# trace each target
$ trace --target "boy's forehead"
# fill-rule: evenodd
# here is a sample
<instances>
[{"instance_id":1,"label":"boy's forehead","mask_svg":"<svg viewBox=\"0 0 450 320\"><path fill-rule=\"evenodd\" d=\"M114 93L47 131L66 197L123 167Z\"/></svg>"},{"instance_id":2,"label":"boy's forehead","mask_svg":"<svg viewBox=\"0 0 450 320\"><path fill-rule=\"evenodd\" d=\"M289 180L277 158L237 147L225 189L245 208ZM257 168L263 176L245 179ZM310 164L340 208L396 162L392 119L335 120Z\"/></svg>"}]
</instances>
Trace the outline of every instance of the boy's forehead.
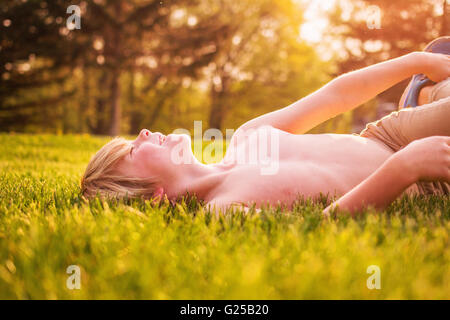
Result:
<instances>
[{"instance_id":1,"label":"boy's forehead","mask_svg":"<svg viewBox=\"0 0 450 320\"><path fill-rule=\"evenodd\" d=\"M118 174L125 175L140 176L142 173L143 169L143 165L142 161L139 161L137 157L129 155L131 153L127 153L114 164L113 168Z\"/></svg>"}]
</instances>

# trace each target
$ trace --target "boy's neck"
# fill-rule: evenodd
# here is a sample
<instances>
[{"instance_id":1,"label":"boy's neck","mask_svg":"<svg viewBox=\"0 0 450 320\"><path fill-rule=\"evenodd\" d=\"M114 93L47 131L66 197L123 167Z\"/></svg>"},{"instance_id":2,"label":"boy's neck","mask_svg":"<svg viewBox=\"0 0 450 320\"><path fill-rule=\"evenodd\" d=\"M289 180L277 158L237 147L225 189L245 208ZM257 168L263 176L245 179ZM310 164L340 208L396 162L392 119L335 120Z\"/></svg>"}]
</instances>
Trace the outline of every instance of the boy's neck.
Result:
<instances>
[{"instance_id":1,"label":"boy's neck","mask_svg":"<svg viewBox=\"0 0 450 320\"><path fill-rule=\"evenodd\" d=\"M187 193L190 195L195 195L199 199L206 201L210 201L213 197L217 188L228 174L230 167L226 166L221 163L209 164L197 163L188 167L189 169L182 176L166 185L164 188L169 199L173 200Z\"/></svg>"}]
</instances>

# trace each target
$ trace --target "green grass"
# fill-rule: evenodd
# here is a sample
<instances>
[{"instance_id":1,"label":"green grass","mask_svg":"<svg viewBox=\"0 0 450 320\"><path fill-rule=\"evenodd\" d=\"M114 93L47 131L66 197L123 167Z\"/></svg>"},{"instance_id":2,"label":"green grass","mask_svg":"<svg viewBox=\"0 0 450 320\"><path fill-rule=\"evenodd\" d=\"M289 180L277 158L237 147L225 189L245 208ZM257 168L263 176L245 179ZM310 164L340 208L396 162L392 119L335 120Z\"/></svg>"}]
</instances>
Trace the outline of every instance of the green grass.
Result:
<instances>
[{"instance_id":1,"label":"green grass","mask_svg":"<svg viewBox=\"0 0 450 320\"><path fill-rule=\"evenodd\" d=\"M285 212L275 209L245 216L240 212L216 218L194 200L173 207L166 203L158 207L148 202L118 203L95 201L84 203L78 193L78 181L89 158L107 139L87 136L19 135L0 135L0 299L70 299L93 298L170 299L304 299L345 298L378 299L450 298L450 197L416 199L404 198L394 203L384 212L369 211L356 219L345 217L329 220L322 218L323 204L299 201L293 211ZM77 264L81 269L81 290L69 290L66 286L66 267ZM378 265L381 270L381 290L369 290L366 285L368 265Z\"/></svg>"}]
</instances>

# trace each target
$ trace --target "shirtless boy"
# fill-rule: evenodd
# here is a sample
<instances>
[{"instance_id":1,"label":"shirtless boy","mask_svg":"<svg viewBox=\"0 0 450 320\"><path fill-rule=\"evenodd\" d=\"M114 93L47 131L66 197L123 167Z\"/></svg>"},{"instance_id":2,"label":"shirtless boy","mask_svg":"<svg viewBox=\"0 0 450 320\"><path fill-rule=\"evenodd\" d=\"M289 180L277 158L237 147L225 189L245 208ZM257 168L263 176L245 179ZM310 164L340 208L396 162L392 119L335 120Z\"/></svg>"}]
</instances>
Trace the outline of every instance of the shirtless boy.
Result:
<instances>
[{"instance_id":1,"label":"shirtless boy","mask_svg":"<svg viewBox=\"0 0 450 320\"><path fill-rule=\"evenodd\" d=\"M342 113L353 109L399 82L415 74L422 73L441 87L449 87L450 67L450 56L423 52L415 52L339 76L317 91L284 108L262 115L243 124L234 134L223 160L213 164L202 164L192 154L190 136L171 134L167 135L143 129L135 140L131 141L120 138L114 139L97 152L88 165L81 184L83 194L88 198L96 195L120 197L166 197L172 201L187 192L222 210L236 204L247 207L255 203L257 208L264 204L276 205L280 203L291 205L299 196L314 197L322 193L339 197L323 211L328 213L335 208L355 214L369 205L381 209L403 194L448 194L450 190L450 95L436 101L414 108L406 108L368 125L359 135L339 134L304 134L309 130L321 123ZM236 162L240 154L255 149L248 133L264 131L277 137L278 168L275 174L261 174L261 164ZM172 156L175 148L192 161L175 163Z\"/></svg>"}]
</instances>

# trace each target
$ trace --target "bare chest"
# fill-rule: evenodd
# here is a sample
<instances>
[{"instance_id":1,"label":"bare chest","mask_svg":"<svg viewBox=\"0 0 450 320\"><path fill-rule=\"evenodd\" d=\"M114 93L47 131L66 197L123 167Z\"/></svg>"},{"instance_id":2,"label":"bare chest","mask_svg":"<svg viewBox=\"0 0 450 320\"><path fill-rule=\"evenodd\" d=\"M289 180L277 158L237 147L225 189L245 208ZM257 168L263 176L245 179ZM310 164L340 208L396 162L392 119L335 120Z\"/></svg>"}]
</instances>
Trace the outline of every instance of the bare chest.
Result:
<instances>
[{"instance_id":1,"label":"bare chest","mask_svg":"<svg viewBox=\"0 0 450 320\"><path fill-rule=\"evenodd\" d=\"M265 132L256 132L254 136L241 137L237 144L228 150L223 162L232 166L230 173L224 181L220 189L226 194L230 201L265 203L275 204L279 202L291 203L299 197L316 197L322 194L333 196L338 196L344 194L374 172L392 153L388 149L369 139L350 135L295 135L273 128L265 128Z\"/></svg>"}]
</instances>

